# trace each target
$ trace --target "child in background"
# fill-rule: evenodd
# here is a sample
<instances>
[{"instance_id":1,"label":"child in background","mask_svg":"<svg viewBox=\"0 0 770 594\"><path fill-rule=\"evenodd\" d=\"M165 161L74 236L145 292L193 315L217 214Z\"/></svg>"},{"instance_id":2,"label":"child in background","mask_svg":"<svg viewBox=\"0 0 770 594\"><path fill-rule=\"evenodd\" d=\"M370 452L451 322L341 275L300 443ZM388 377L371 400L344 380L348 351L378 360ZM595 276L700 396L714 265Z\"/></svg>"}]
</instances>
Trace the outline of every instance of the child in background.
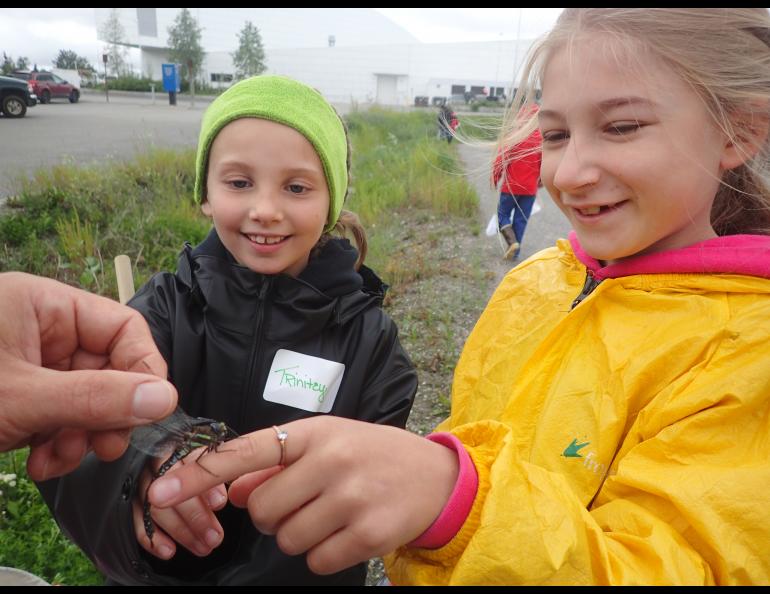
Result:
<instances>
[{"instance_id":1,"label":"child in background","mask_svg":"<svg viewBox=\"0 0 770 594\"><path fill-rule=\"evenodd\" d=\"M503 259L515 260L519 255L524 233L533 209L538 188L541 162L541 138L539 130L535 129L525 140L512 145L503 145L499 149L492 168L492 184L494 188L502 181L498 203L498 228L508 246ZM537 104L522 110L522 119L533 119L537 111Z\"/></svg>"},{"instance_id":2,"label":"child in background","mask_svg":"<svg viewBox=\"0 0 770 594\"><path fill-rule=\"evenodd\" d=\"M309 419L281 426L289 437L284 470L268 478L245 475L230 486L230 500L249 507L254 524L275 532L288 552L306 552L315 571L328 572L400 547L385 563L394 584L766 584L770 579L770 322L770 186L768 181L770 109L770 16L766 8L690 9L570 9L530 55L513 113L542 86L539 116L503 138L524 139L538 126L543 137L542 182L575 229L567 239L527 260L506 275L468 339L454 375L451 417L427 440L403 431L334 418ZM213 454L209 464L227 478L276 464L276 435L263 430L230 443L244 455ZM166 506L206 488L212 480L190 466L153 484L149 499ZM333 455L346 443L360 443L353 456ZM359 497L350 487L371 482L377 486ZM312 469L318 480L298 483Z\"/></svg>"},{"instance_id":3,"label":"child in background","mask_svg":"<svg viewBox=\"0 0 770 594\"><path fill-rule=\"evenodd\" d=\"M312 416L331 414L404 428L417 387L416 372L399 343L396 326L381 308L386 286L362 263L366 253L365 234L354 216L341 209L347 193L350 159L345 128L339 116L317 91L285 77L259 76L235 84L212 103L204 115L197 154L195 197L215 227L198 247L185 246L176 273L156 274L128 303L145 316L179 394L179 404L188 415L215 418L242 433ZM159 462L133 450L111 465L88 459L78 472L40 487L61 526L114 584L207 585L364 585L367 564L323 577L310 572L303 556L292 557L280 552L273 536L257 532L244 512L230 506L213 515L227 501L223 487L169 510L151 510L156 529L151 547L142 522L142 502L151 469L156 471ZM357 240L359 252L344 238L349 230Z\"/></svg>"}]
</instances>

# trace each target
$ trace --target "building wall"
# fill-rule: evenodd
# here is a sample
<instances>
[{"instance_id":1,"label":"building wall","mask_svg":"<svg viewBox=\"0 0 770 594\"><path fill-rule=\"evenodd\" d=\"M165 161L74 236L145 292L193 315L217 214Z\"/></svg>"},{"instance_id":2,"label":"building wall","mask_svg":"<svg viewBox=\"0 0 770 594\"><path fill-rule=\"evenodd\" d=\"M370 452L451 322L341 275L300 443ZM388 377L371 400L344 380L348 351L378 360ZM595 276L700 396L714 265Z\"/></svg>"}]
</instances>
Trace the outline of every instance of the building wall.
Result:
<instances>
[{"instance_id":1,"label":"building wall","mask_svg":"<svg viewBox=\"0 0 770 594\"><path fill-rule=\"evenodd\" d=\"M464 85L469 92L472 87L504 87L508 96L514 83L514 65L522 63L532 40L466 43L389 45L348 48L285 49L266 52L269 72L291 76L314 86L332 101L377 102L377 75L393 75L398 78L396 105L412 105L416 96L439 97L451 97L452 85Z\"/></svg>"},{"instance_id":2,"label":"building wall","mask_svg":"<svg viewBox=\"0 0 770 594\"><path fill-rule=\"evenodd\" d=\"M416 97L450 98L453 86L461 85L469 92L473 86L480 89L503 88L510 98L515 73L531 44L531 40L503 40L491 42L424 44L372 9L199 9L190 10L204 28L202 39L206 55L199 79L211 86L229 86L234 70L231 54L237 49L237 34L248 17L259 27L264 42L268 72L293 77L317 88L332 102L380 103L390 105L413 105ZM169 61L165 45L167 33L179 9L118 9L129 39L141 45L142 75L161 79L161 64ZM138 35L138 10L151 11L157 22L155 38ZM335 32L327 31L328 25L318 26L318 22L328 22L330 15L334 16ZM97 21L108 18L110 9L97 9ZM335 47L328 46L328 34L335 34Z\"/></svg>"},{"instance_id":3,"label":"building wall","mask_svg":"<svg viewBox=\"0 0 770 594\"><path fill-rule=\"evenodd\" d=\"M377 102L377 75L392 75L397 77L396 101L387 103L394 105L412 105L416 96L439 97L451 97L452 85L464 85L469 92L472 87L503 87L510 98L510 90L514 82L514 64L520 66L532 40L442 44L405 44L353 47L281 49L265 50L268 72L292 77L318 88L330 101L372 103ZM234 74L234 69L230 52L211 52L206 55L200 76L201 80L212 86L228 86L230 83L212 83L211 74ZM142 48L143 74L159 80L161 71L161 64L168 61L166 50Z\"/></svg>"}]
</instances>

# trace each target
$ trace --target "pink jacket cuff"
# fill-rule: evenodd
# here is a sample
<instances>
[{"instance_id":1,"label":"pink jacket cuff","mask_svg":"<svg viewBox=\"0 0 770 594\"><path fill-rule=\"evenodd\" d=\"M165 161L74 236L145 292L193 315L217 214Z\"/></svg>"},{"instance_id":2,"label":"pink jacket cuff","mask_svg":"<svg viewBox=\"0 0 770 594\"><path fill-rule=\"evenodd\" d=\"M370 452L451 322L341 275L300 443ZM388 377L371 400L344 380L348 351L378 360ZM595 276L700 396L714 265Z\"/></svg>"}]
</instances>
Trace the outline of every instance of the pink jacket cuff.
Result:
<instances>
[{"instance_id":1,"label":"pink jacket cuff","mask_svg":"<svg viewBox=\"0 0 770 594\"><path fill-rule=\"evenodd\" d=\"M446 505L438 517L425 532L407 546L431 549L437 549L448 543L459 531L469 514L476 496L478 485L478 477L476 469L470 456L459 439L450 433L433 433L426 438L454 450L458 457L459 467L458 477L453 491Z\"/></svg>"}]
</instances>

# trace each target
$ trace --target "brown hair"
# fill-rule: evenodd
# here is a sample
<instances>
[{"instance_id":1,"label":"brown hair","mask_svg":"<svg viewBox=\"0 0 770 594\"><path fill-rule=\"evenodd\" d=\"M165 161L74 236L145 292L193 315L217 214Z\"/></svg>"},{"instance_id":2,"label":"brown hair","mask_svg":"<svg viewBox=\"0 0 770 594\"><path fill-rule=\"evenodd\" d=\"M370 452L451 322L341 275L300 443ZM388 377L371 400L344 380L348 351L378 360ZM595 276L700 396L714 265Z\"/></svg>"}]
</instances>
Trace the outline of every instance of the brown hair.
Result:
<instances>
[{"instance_id":1,"label":"brown hair","mask_svg":"<svg viewBox=\"0 0 770 594\"><path fill-rule=\"evenodd\" d=\"M365 231L359 220L358 216L354 213L343 209L333 229L329 232L323 234L311 252L311 258L315 256L323 247L328 242L336 236L345 237L352 235L359 253L355 266L356 271L363 264L368 251L368 246Z\"/></svg>"},{"instance_id":2,"label":"brown hair","mask_svg":"<svg viewBox=\"0 0 770 594\"><path fill-rule=\"evenodd\" d=\"M747 158L743 164L724 173L712 207L711 222L718 235L745 233L770 234L770 161L767 134L758 148L750 139L762 136L756 130L766 128L770 112L770 14L766 8L682 9L678 8L567 8L560 16L553 30L531 49L524 66L521 83L518 88L498 141L500 146L510 146L522 140L538 126L535 117L521 119L520 108L534 100L548 61L555 51L578 40L582 36L594 37L601 33L613 41L635 44L664 60L700 97L716 125L731 141L743 149Z\"/></svg>"}]
</instances>

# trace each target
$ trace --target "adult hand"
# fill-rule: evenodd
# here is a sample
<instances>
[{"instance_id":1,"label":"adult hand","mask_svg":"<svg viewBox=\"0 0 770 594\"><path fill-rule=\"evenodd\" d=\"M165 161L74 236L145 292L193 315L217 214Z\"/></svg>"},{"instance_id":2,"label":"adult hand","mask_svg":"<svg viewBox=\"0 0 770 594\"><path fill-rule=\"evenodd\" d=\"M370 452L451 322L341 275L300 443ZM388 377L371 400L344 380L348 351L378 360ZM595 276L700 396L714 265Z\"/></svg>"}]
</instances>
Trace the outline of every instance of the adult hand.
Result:
<instances>
[{"instance_id":1,"label":"adult hand","mask_svg":"<svg viewBox=\"0 0 770 594\"><path fill-rule=\"evenodd\" d=\"M276 535L279 547L290 556L307 552L307 561L311 570L320 574L329 574L391 551L421 535L440 513L450 496L458 474L457 454L447 448L401 429L334 417L320 416L289 423L280 428L288 433L283 469L276 466L280 459L281 451L274 429L261 430L228 442L218 452L205 455L205 470L194 464L189 464L156 480L149 490L150 502L161 507L173 505L220 483L239 478L230 486L230 499L235 505L247 507L255 526L264 533Z\"/></svg>"},{"instance_id":2,"label":"adult hand","mask_svg":"<svg viewBox=\"0 0 770 594\"><path fill-rule=\"evenodd\" d=\"M127 447L128 428L157 420L173 412L177 398L175 389L166 380L166 364L155 345L146 323L139 313L114 301L85 292L50 279L13 272L0 274L0 452L31 445L27 471L33 480L44 480L74 470L90 447L102 459L111 460L120 456Z\"/></svg>"}]
</instances>

